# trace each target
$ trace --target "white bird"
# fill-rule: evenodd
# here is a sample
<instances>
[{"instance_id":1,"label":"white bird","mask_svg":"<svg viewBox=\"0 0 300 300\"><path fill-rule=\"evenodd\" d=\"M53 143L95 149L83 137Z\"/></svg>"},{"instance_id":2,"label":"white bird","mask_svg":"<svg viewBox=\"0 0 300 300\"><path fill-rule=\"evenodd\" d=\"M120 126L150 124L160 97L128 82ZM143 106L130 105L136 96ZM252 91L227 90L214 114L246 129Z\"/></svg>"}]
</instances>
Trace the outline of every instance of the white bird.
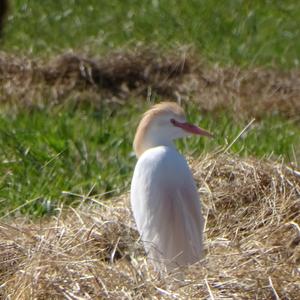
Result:
<instances>
[{"instance_id":1,"label":"white bird","mask_svg":"<svg viewBox=\"0 0 300 300\"><path fill-rule=\"evenodd\" d=\"M174 102L163 102L154 106L144 114L137 129L133 145L138 161L135 167L131 185L131 206L138 230L149 258L158 270L171 270L179 266L186 266L197 262L201 257L203 250L203 227L204 221L201 211L201 205L195 182L186 160L176 149L173 140L194 134L211 137L210 133L192 124L187 123L183 109Z\"/></svg>"}]
</instances>

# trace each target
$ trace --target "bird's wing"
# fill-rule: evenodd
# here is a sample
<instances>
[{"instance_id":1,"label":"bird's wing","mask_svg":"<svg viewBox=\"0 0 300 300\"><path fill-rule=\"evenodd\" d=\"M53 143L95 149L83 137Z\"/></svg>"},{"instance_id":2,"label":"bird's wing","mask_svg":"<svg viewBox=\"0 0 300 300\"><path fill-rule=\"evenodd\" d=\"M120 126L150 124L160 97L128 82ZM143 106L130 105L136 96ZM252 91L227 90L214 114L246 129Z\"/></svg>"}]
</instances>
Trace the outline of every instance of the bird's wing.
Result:
<instances>
[{"instance_id":1,"label":"bird's wing","mask_svg":"<svg viewBox=\"0 0 300 300\"><path fill-rule=\"evenodd\" d=\"M178 154L170 159L162 162L158 165L150 164L142 169L145 171L135 173L133 180L131 201L132 199L132 206L138 229L144 242L146 248L153 259L161 260L162 259L172 260L179 264L185 264L192 263L200 258L202 247L202 242L203 220L198 193L190 171L184 158ZM148 175L145 170L149 171Z\"/></svg>"},{"instance_id":2,"label":"bird's wing","mask_svg":"<svg viewBox=\"0 0 300 300\"><path fill-rule=\"evenodd\" d=\"M160 237L160 243L163 249L165 249L167 258L172 259L179 255L176 261L181 264L186 264L198 261L202 253L203 217L202 217L199 197L195 185L184 179L184 183L175 188L170 186L168 190L166 191L157 211L159 211L157 223L160 228L164 226L167 230Z\"/></svg>"}]
</instances>

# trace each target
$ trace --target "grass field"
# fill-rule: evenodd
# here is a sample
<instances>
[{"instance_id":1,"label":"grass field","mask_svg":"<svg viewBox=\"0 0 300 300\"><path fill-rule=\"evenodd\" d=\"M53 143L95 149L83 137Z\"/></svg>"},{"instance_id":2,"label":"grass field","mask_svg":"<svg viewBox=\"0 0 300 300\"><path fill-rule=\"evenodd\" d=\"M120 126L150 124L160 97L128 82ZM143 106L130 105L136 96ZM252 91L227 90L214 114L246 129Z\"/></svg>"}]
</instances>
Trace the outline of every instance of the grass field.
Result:
<instances>
[{"instance_id":1,"label":"grass field","mask_svg":"<svg viewBox=\"0 0 300 300\"><path fill-rule=\"evenodd\" d=\"M249 68L254 64L277 65L286 68L297 66L299 43L298 17L300 5L292 1L283 7L279 2L266 4L258 0L252 3L227 1L220 5L213 1L203 4L197 1L172 5L167 1L151 1L145 3L120 1L109 4L96 1L71 1L42 3L16 0L11 2L11 13L6 24L3 50L44 58L73 49L91 54L106 53L112 49L134 47L137 43L156 44L157 49L174 49L175 44L191 45L198 56L203 55L212 63L243 65ZM1 116L1 169L2 173L0 195L2 203L1 214L7 214L19 207L22 212L38 215L53 211L59 202L71 203L75 200L62 192L102 194L107 193L107 197L122 193L128 189L135 160L131 146L138 119L147 106L136 100L134 95L129 95L129 104L118 106L106 102L98 106L59 105L53 108L34 109L19 104L20 109L10 111L6 104ZM288 163L299 159L299 119L274 115L266 110L266 117L258 119L247 133L238 140L229 150L245 156L284 158ZM224 147L232 141L250 120L251 116L235 118L229 107L225 111L205 112L196 104L190 104L185 106L191 119L214 132L216 137L213 141L194 139L179 142L179 147L185 154L196 155ZM15 90L21 90L13 99L15 107L25 98L27 102L35 102L37 98L46 99L50 93L41 94L40 90L49 90L49 86L33 81L27 90L23 90L23 82L32 80L21 76L18 80L13 79L5 85L5 78L3 88L10 87L3 102L9 101ZM23 74L30 62L24 62L17 74ZM90 98L94 96L87 91L82 98ZM259 88L259 84L251 81L252 89ZM223 86L220 82L219 89L222 93ZM153 63L153 70L158 61ZM12 61L17 66L19 61Z\"/></svg>"},{"instance_id":2,"label":"grass field","mask_svg":"<svg viewBox=\"0 0 300 300\"><path fill-rule=\"evenodd\" d=\"M194 1L175 3L167 0L159 1L144 1L142 5L137 0L115 1L110 2L93 0L86 1L82 0L51 1L47 0L42 2L25 0L12 0L12 14L7 22L4 50L46 56L50 54L61 52L67 49L75 49L96 54L110 51L118 47L131 47L137 43L149 44L157 44L164 49L173 48L179 45L188 45L197 49L197 51L212 63L230 64L246 66L253 65L280 66L284 68L297 67L299 63L300 41L300 4L296 1L291 0L283 2L277 1L238 1L228 0L220 2L215 0L205 1Z\"/></svg>"},{"instance_id":3,"label":"grass field","mask_svg":"<svg viewBox=\"0 0 300 300\"><path fill-rule=\"evenodd\" d=\"M211 63L240 66L251 68L255 65L276 66L286 69L298 66L300 5L293 0L283 6L279 2L265 3L261 1L247 2L226 1L219 5L215 0L204 3L196 1L171 5L169 1L149 1L142 5L137 1L119 1L111 3L92 1L37 2L16 0L11 2L11 9L5 28L3 51L39 58L45 60L70 49L90 55L104 54L112 50L134 47L138 44L153 45L160 51L174 49L175 45L188 45L192 47L195 55ZM107 197L122 193L128 189L135 160L131 146L138 119L147 106L129 92L127 105L111 105L111 101L105 101L100 105L61 105L32 109L32 105L22 105L24 98L27 103L44 102L50 104L48 99L56 85L36 81L33 69L27 79L23 72L34 63L29 61L21 63L17 60L11 60L11 67L4 67L10 58L3 58L3 72L13 70L20 64L18 71L3 77L2 98L4 104L1 116L1 185L0 194L2 206L0 210L2 214L18 211L39 215L53 211L58 203L74 203L73 197L62 192L102 194L107 193ZM230 147L230 151L245 156L254 156L262 158L283 159L287 162L299 161L300 133L298 117L288 118L293 109L287 115L265 109L251 128ZM239 111L231 112L230 104L224 111L207 112L199 105L187 102L186 108L191 119L214 132L216 137L212 142L201 139L190 139L178 143L181 150L191 156L225 147L231 142L255 115L255 113L235 118ZM246 104L253 91L254 97L271 97L279 90L284 90L278 97L284 97L285 89L292 92L297 83L284 84L287 79L280 79L282 83L271 82L275 87L269 96L257 94L255 89L261 89L259 79L255 83L255 74L246 84L245 93L250 95L244 100ZM96 92L84 91L84 85L74 96L57 91L71 103L73 97L88 99L91 104ZM224 91L223 79L226 83L230 78L221 77L217 86L219 93L224 92L224 101L229 103L230 91L237 84L233 81ZM154 71L160 60L155 58L152 68ZM112 81L116 73L124 72L117 69L110 76ZM159 80L163 82L173 80L167 76ZM135 76L132 56L131 73ZM170 86L176 89L176 81ZM164 99L158 95L156 101ZM139 64L144 63L141 55ZM260 75L268 79L270 75ZM242 97L242 92L236 96ZM217 68L214 73L220 72Z\"/></svg>"},{"instance_id":4,"label":"grass field","mask_svg":"<svg viewBox=\"0 0 300 300\"><path fill-rule=\"evenodd\" d=\"M93 195L107 193L108 197L128 191L135 159L132 149L132 142L136 126L141 113L146 109L146 105L136 105L130 104L124 107L113 110L106 105L97 110L87 108L79 110L73 108L50 111L19 112L15 115L3 115L0 119L0 125L2 129L0 133L1 147L0 153L2 177L0 195L2 203L1 212L5 214L28 202L20 211L36 215L52 211L60 201L71 204L76 198L66 195L63 191L84 195L89 193ZM298 147L300 131L298 126L278 117L269 117L264 120L253 125L251 129L231 147L230 151L240 154L274 159L281 157L288 161L294 161L293 148ZM204 152L209 152L224 147L233 141L247 123L234 121L233 117L223 113L217 116L212 114L202 115L190 104L190 120L214 132L215 138L211 140L192 138L178 143L181 150L186 154L197 156Z\"/></svg>"},{"instance_id":5,"label":"grass field","mask_svg":"<svg viewBox=\"0 0 300 300\"><path fill-rule=\"evenodd\" d=\"M299 205L300 185L300 92L299 54L300 50L300 3L296 1L169 1L106 1L88 0L44 1L12 0L0 49L0 298L29 299L161 298L166 299L208 298L267 299L294 299L299 295L300 227ZM188 157L200 193L206 220L204 260L185 271L187 281L174 280L172 275L159 277L147 262L130 211L128 194L132 173L136 160L132 148L133 137L141 114L152 104L166 99L182 102L189 119L214 133L214 139L192 138L176 142L179 150Z\"/></svg>"}]
</instances>

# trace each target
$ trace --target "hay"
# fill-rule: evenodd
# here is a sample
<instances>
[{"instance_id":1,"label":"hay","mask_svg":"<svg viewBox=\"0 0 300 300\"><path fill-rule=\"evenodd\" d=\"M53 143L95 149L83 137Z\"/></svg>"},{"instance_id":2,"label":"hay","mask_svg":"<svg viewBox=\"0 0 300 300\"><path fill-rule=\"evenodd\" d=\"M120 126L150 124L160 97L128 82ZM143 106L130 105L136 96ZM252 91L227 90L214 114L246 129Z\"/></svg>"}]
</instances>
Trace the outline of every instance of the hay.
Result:
<instances>
[{"instance_id":1,"label":"hay","mask_svg":"<svg viewBox=\"0 0 300 300\"><path fill-rule=\"evenodd\" d=\"M203 211L207 219L205 234L206 257L200 262L185 270L185 280L172 275L158 276L147 262L132 219L127 194L98 206L86 202L76 209L61 209L56 216L38 223L21 218L3 221L0 225L0 294L3 298L22 299L93 299L97 298L124 299L162 298L167 299L182 299L201 298L222 299L299 299L300 291L300 173L289 166L269 161L259 161L251 158L243 159L225 154L217 154L204 157L191 163L203 202Z\"/></svg>"},{"instance_id":2,"label":"hay","mask_svg":"<svg viewBox=\"0 0 300 300\"><path fill-rule=\"evenodd\" d=\"M184 101L196 101L202 110L211 111L216 111L226 108L243 115L250 116L257 118L267 114L280 114L290 117L300 117L300 72L296 69L288 71L274 69L254 68L242 69L230 67L209 66L201 61L193 52L182 49L165 53L155 49L141 48L130 51L121 51L109 54L104 57L92 58L74 53L68 53L47 60L13 56L5 53L0 53L0 103L33 106L55 105L70 100L74 102L89 102L96 106L105 101L124 104L131 98L150 98L155 96Z\"/></svg>"}]
</instances>

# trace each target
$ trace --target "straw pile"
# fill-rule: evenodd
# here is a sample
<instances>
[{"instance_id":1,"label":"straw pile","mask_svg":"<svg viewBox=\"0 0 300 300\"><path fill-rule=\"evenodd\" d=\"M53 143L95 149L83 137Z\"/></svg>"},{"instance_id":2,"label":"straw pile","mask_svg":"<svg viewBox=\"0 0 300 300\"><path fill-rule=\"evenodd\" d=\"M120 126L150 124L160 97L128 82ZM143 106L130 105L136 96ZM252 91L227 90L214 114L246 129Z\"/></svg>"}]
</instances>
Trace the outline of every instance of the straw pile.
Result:
<instances>
[{"instance_id":1,"label":"straw pile","mask_svg":"<svg viewBox=\"0 0 300 300\"><path fill-rule=\"evenodd\" d=\"M300 73L297 69L286 71L251 67L247 69L229 67L211 66L205 64L193 53L184 49L166 53L148 48L138 48L131 51L119 51L103 57L92 58L74 53L69 53L58 56L46 61L42 59L33 59L0 53L0 103L14 104L17 108L23 105L37 107L51 106L70 101L77 103L87 102L98 107L104 100L110 103L126 104L129 98L149 99L157 96L176 100L193 101L197 102L202 110L211 111L217 111L221 109L231 109L240 116L244 115L258 118L267 114L281 114L288 117L300 117Z\"/></svg>"},{"instance_id":2,"label":"straw pile","mask_svg":"<svg viewBox=\"0 0 300 300\"><path fill-rule=\"evenodd\" d=\"M203 212L206 217L205 241L206 255L203 260L183 271L186 278L179 278L173 274L162 276L156 274L146 260L145 255L133 223L127 195L105 202L87 197L80 207L74 209L59 209L57 216L39 223L22 218L2 221L0 225L0 294L1 298L20 299L144 299L190 299L194 298L229 299L300 299L300 172L280 163L261 161L249 158L243 159L225 154L219 154L204 157L191 163L203 202Z\"/></svg>"}]
</instances>

